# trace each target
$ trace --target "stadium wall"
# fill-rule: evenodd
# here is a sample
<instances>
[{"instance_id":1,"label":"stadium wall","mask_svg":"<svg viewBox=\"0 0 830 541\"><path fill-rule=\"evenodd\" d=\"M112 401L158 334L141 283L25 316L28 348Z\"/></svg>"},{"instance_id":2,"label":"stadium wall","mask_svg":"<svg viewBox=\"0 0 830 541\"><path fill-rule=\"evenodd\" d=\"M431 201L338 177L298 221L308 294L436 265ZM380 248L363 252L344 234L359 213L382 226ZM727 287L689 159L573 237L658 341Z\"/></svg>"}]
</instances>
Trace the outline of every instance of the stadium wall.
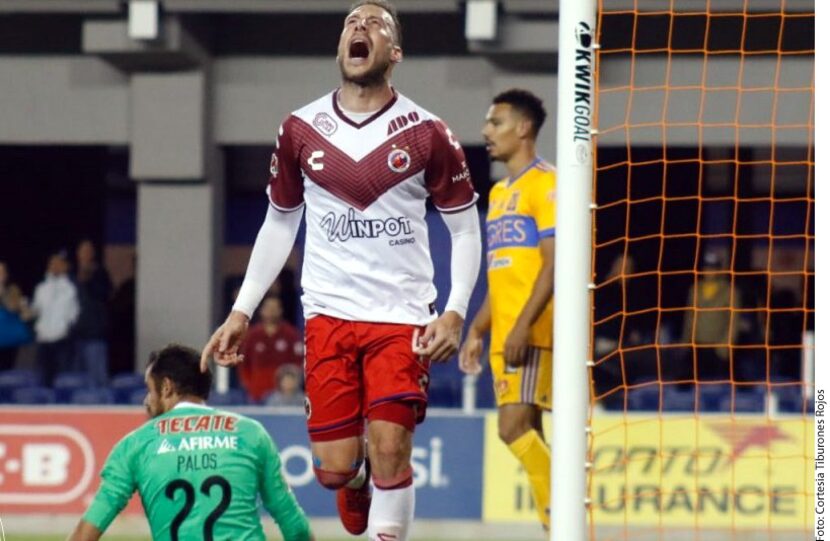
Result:
<instances>
[{"instance_id":1,"label":"stadium wall","mask_svg":"<svg viewBox=\"0 0 830 541\"><path fill-rule=\"evenodd\" d=\"M782 418L773 423L765 416L698 415L628 416L630 432L621 431L619 414L606 413L596 421L596 471L590 493L595 500L594 523L600 526L620 525L624 516L631 526L689 527L752 529L763 523L776 531L805 528L814 504L808 489L812 482L811 462L803 459L813 433L813 423L800 417ZM99 471L112 446L125 434L146 420L139 408L4 408L0 409L0 508L5 515L81 514L97 488ZM489 523L534 522L536 518L529 487L519 464L499 440L495 411L466 416L444 410L434 410L416 433L413 463L418 500L417 513L420 518L481 520ZM252 407L242 411L263 423L280 448L285 474L303 507L313 517L335 517L334 499L314 481L304 418L299 410L287 412ZM140 516L140 501L134 497L126 513Z\"/></svg>"},{"instance_id":2,"label":"stadium wall","mask_svg":"<svg viewBox=\"0 0 830 541\"><path fill-rule=\"evenodd\" d=\"M129 145L132 134L130 76L99 58L88 56L0 56L0 117L0 144L90 144ZM337 85L337 72L331 58L309 57L270 58L266 57L226 57L213 60L210 86L213 90L210 123L216 144L269 144L281 119L302 104ZM512 86L524 86L545 97L550 114L554 114L556 76L509 72L480 57L408 58L396 73L395 82L405 93L446 120L464 144L479 144L482 120L493 94ZM704 64L699 57L673 59L668 80L666 60L658 58L639 59L633 72L638 86L651 88L630 97L631 61L625 57L603 63L603 87L614 89L603 96L602 125L611 126L624 123L612 115L625 113L628 100L633 99L630 122L644 124L662 112L651 105L664 102L662 85L682 86L684 78L699 82ZM707 60L707 90L688 88L673 90L669 101L672 122L696 122L701 111L704 119L734 118L738 100L735 59L726 57ZM771 126L770 107L776 59L760 57L746 60L742 84L759 90L742 96L740 117L743 124ZM737 131L734 126L705 132L705 145L733 145L736 133L744 145L769 144L769 130L753 129ZM814 60L795 56L782 59L782 83L789 87L809 87ZM805 118L802 108L810 104L799 91L779 97L776 124L783 125ZM603 144L621 144L630 136L632 144L651 145L664 143L660 127L603 137ZM698 130L690 128L670 130L666 135L671 145L698 145ZM180 117L181 103L156 101L159 113L173 119ZM539 147L554 156L553 129L543 130ZM782 129L777 135L780 145L800 135ZM699 107L704 96L707 101L703 112ZM555 117L548 120L555 126Z\"/></svg>"},{"instance_id":3,"label":"stadium wall","mask_svg":"<svg viewBox=\"0 0 830 541\"><path fill-rule=\"evenodd\" d=\"M92 56L0 56L0 114L5 120L0 125L0 144L87 144L130 145L136 118L131 118L131 101L136 99L130 84L131 75L120 71L102 59ZM212 61L210 86L213 91L210 122L214 127L214 137L217 144L267 144L272 142L279 122L293 110L338 86L337 70L331 57L223 57ZM498 68L483 58L469 57L407 58L395 76L394 83L406 94L447 121L463 144L480 143L483 118L494 93L512 86L525 86L543 96L549 104L554 103L555 77L550 75L518 74ZM182 102L156 100L157 113L171 119L182 119ZM540 140L542 148L553 148L553 129Z\"/></svg>"}]
</instances>

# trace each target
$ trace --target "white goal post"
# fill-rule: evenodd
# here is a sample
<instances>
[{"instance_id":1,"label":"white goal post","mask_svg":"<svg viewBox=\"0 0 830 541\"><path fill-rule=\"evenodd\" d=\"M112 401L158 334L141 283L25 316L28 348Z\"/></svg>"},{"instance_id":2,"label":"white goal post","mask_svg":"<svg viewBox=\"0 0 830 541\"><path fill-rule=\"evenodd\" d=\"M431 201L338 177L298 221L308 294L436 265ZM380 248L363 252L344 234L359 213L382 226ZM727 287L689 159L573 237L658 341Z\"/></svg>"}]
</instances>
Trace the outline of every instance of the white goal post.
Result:
<instances>
[{"instance_id":1,"label":"white goal post","mask_svg":"<svg viewBox=\"0 0 830 541\"><path fill-rule=\"evenodd\" d=\"M596 0L559 0L558 88L557 111L557 211L554 290L554 338L551 525L551 539L555 541L583 541L587 540L586 515L586 462L588 407L588 363L591 358L590 348L591 218L594 154L594 133L593 129L595 97L594 69L595 65L597 7Z\"/></svg>"}]
</instances>

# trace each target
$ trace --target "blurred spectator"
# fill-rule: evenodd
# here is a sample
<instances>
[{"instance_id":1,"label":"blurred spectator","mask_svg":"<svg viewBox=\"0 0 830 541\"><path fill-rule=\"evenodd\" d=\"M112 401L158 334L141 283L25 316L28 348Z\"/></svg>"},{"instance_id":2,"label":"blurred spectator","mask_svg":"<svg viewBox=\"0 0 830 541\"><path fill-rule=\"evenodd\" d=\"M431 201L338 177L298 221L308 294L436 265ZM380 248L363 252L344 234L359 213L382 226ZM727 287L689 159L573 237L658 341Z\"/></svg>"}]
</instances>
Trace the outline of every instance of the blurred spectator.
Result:
<instances>
[{"instance_id":1,"label":"blurred spectator","mask_svg":"<svg viewBox=\"0 0 830 541\"><path fill-rule=\"evenodd\" d=\"M710 251L704 254L701 272L695 286L690 289L687 300L687 305L690 309L685 312L682 343L693 345L692 358L689 368L697 367L697 380L730 380L729 347L736 344L736 339L741 326L739 317L733 317L733 311L741 308L740 294L737 288L733 290L729 275L717 253Z\"/></svg>"},{"instance_id":2,"label":"blurred spectator","mask_svg":"<svg viewBox=\"0 0 830 541\"><path fill-rule=\"evenodd\" d=\"M655 273L642 272L638 269L634 258L629 254L620 254L613 261L603 281L605 284L594 291L594 317L595 327L594 340L595 358L603 361L594 369L595 388L599 394L623 384L622 366L625 366L626 379L624 383L630 384L646 380L654 380L657 376L657 362L655 338L657 301L655 292L657 287Z\"/></svg>"},{"instance_id":3,"label":"blurred spectator","mask_svg":"<svg viewBox=\"0 0 830 541\"><path fill-rule=\"evenodd\" d=\"M117 287L112 297L109 308L110 317L109 334L109 344L110 356L109 363L111 375L126 372L131 372L135 371L135 308L135 258L133 258L133 275Z\"/></svg>"},{"instance_id":4,"label":"blurred spectator","mask_svg":"<svg viewBox=\"0 0 830 541\"><path fill-rule=\"evenodd\" d=\"M276 389L268 395L265 401L265 405L270 406L304 406L304 397L301 387L301 382L302 376L300 367L293 364L281 365L275 374Z\"/></svg>"},{"instance_id":5,"label":"blurred spectator","mask_svg":"<svg viewBox=\"0 0 830 541\"><path fill-rule=\"evenodd\" d=\"M647 342L653 342L654 334L654 326L646 327L641 319L629 316L631 312L641 311L656 306L656 301L647 289L649 276L642 278L631 278L637 271L633 256L621 254L614 260L604 281L609 282L595 291L595 306L594 317L595 321L609 320L598 326L595 335L596 356L601 357L619 346L628 347L641 345Z\"/></svg>"},{"instance_id":6,"label":"blurred spectator","mask_svg":"<svg viewBox=\"0 0 830 541\"><path fill-rule=\"evenodd\" d=\"M800 381L804 378L801 373L802 333L806 329L805 321L804 304L802 290L785 287L778 287L772 286L769 302L770 312L768 317L770 318L768 340L769 345L774 346L771 350L770 369L771 375L777 381Z\"/></svg>"},{"instance_id":7,"label":"blurred spectator","mask_svg":"<svg viewBox=\"0 0 830 541\"><path fill-rule=\"evenodd\" d=\"M282 303L284 319L293 325L297 326L298 311L300 304L298 291L294 271L290 268L286 266L281 271L276 279L269 289L267 295L278 297Z\"/></svg>"},{"instance_id":8,"label":"blurred spectator","mask_svg":"<svg viewBox=\"0 0 830 541\"><path fill-rule=\"evenodd\" d=\"M4 262L0 262L0 370L13 369L19 346L32 342L32 335L26 323L31 317L28 302L18 286L11 282L8 267Z\"/></svg>"},{"instance_id":9,"label":"blurred spectator","mask_svg":"<svg viewBox=\"0 0 830 541\"><path fill-rule=\"evenodd\" d=\"M278 297L268 296L263 301L259 310L260 322L252 327L247 334L241 350L245 361L238 366L239 379L252 401L261 402L275 387L275 374L280 367L287 364L301 366L303 357L303 346L297 328L282 319L283 313L282 303Z\"/></svg>"},{"instance_id":10,"label":"blurred spectator","mask_svg":"<svg viewBox=\"0 0 830 541\"><path fill-rule=\"evenodd\" d=\"M80 312L72 330L72 336L74 340L74 356L75 368L87 374L92 385L99 387L104 386L108 379L108 367L107 332L108 321L107 306L112 288L111 280L107 272L97 261L95 248L91 240L85 239L79 243L76 252L76 261L75 280L80 308Z\"/></svg>"},{"instance_id":11,"label":"blurred spectator","mask_svg":"<svg viewBox=\"0 0 830 541\"><path fill-rule=\"evenodd\" d=\"M45 278L35 289L32 307L36 316L35 330L37 345L37 363L42 375L44 384L50 386L56 373L69 369L72 356L72 346L69 336L72 325L76 320L80 310L76 288L68 276L69 265L66 251L59 251L49 257Z\"/></svg>"}]
</instances>

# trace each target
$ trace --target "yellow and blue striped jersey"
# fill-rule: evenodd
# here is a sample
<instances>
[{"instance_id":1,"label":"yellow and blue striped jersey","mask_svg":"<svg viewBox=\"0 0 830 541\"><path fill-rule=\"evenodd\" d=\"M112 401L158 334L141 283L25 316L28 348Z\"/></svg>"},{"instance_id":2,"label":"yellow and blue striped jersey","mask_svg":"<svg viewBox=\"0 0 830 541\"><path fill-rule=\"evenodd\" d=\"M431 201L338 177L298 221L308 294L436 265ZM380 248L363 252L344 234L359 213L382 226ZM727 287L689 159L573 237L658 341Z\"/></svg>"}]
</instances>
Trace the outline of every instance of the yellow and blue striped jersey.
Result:
<instances>
[{"instance_id":1,"label":"yellow and blue striped jersey","mask_svg":"<svg viewBox=\"0 0 830 541\"><path fill-rule=\"evenodd\" d=\"M524 171L515 177L503 179L491 188L486 225L487 233L487 271L492 323L491 328L491 352L502 352L506 338L530 296L543 262L539 245L541 239L555 235L556 213L555 206L556 176L554 167L537 157ZM552 301L531 328L530 345L546 348L552 348Z\"/></svg>"}]
</instances>

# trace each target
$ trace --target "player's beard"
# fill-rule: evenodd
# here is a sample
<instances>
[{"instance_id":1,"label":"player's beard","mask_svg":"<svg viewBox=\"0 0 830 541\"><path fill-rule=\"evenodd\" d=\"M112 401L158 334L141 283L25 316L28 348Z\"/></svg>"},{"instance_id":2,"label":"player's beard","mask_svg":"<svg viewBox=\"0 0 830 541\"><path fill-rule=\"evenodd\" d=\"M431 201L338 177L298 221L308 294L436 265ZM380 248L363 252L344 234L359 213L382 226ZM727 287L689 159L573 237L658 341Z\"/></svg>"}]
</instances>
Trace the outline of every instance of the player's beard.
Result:
<instances>
[{"instance_id":1,"label":"player's beard","mask_svg":"<svg viewBox=\"0 0 830 541\"><path fill-rule=\"evenodd\" d=\"M338 63L340 68L342 81L353 84L364 88L382 86L386 85L386 72L391 64L390 60L385 61L378 64L367 71L359 75L349 75L346 70L345 61L341 57Z\"/></svg>"}]
</instances>

